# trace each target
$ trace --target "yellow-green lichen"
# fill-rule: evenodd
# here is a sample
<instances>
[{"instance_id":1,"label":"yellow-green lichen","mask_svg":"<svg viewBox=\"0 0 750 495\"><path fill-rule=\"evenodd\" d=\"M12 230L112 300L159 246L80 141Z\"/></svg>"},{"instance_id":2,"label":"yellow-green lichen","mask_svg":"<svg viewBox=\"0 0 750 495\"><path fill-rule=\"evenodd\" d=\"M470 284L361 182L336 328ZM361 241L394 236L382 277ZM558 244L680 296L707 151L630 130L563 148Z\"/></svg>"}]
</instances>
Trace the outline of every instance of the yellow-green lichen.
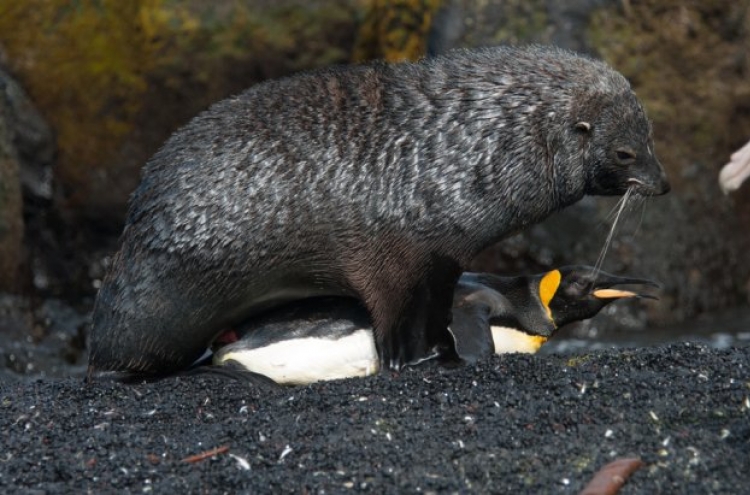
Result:
<instances>
[{"instance_id":1,"label":"yellow-green lichen","mask_svg":"<svg viewBox=\"0 0 750 495\"><path fill-rule=\"evenodd\" d=\"M315 66L347 61L353 43L357 14L363 7L349 0L335 0L327 2L288 1L275 4L236 0L201 2L170 0L79 0L75 2L60 0L0 0L0 42L14 71L56 133L59 156L55 171L69 206L105 204L109 201L122 203L137 181L139 167L172 130L209 104L260 80Z\"/></svg>"},{"instance_id":2,"label":"yellow-green lichen","mask_svg":"<svg viewBox=\"0 0 750 495\"><path fill-rule=\"evenodd\" d=\"M353 56L354 61L374 59L383 59L391 61L414 60L423 57L426 51L428 37L434 16L441 4L441 0L370 0L369 9L360 29Z\"/></svg>"},{"instance_id":3,"label":"yellow-green lichen","mask_svg":"<svg viewBox=\"0 0 750 495\"><path fill-rule=\"evenodd\" d=\"M587 362L591 360L591 355L579 355L581 356L576 356L569 358L566 362L566 367L574 368Z\"/></svg>"}]
</instances>

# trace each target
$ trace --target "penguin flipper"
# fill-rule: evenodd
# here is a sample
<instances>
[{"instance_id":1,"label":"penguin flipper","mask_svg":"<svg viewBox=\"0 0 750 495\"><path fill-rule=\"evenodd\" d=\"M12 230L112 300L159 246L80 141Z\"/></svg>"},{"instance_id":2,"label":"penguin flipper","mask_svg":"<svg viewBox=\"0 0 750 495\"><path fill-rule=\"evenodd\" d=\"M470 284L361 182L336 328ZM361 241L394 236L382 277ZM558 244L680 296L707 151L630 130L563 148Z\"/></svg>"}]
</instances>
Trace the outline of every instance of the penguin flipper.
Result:
<instances>
[{"instance_id":1,"label":"penguin flipper","mask_svg":"<svg viewBox=\"0 0 750 495\"><path fill-rule=\"evenodd\" d=\"M490 308L483 304L475 304L457 308L453 307L453 318L448 330L453 337L456 352L461 359L467 363L472 364L494 354L494 343L490 327Z\"/></svg>"}]
</instances>

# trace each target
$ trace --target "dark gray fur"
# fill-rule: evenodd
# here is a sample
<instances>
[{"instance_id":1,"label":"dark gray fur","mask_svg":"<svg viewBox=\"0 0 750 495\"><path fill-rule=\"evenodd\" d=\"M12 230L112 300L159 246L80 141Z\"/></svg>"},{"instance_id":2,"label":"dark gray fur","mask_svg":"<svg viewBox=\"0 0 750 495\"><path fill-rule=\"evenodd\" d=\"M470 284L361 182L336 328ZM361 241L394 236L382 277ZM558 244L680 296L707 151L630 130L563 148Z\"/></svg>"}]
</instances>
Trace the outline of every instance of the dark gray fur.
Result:
<instances>
[{"instance_id":1,"label":"dark gray fur","mask_svg":"<svg viewBox=\"0 0 750 495\"><path fill-rule=\"evenodd\" d=\"M97 297L90 343L90 368L169 373L190 364L222 329L284 302L312 296L343 295L360 298L371 313L383 366L399 367L451 343L447 330L453 289L462 270L477 253L503 237L527 227L588 194L621 194L632 184L641 195L663 194L669 186L653 151L650 123L626 79L603 63L550 47L501 48L454 52L417 63L367 65L327 69L258 85L237 96L217 103L174 134L144 168L142 182L132 197L121 247Z\"/></svg>"}]
</instances>

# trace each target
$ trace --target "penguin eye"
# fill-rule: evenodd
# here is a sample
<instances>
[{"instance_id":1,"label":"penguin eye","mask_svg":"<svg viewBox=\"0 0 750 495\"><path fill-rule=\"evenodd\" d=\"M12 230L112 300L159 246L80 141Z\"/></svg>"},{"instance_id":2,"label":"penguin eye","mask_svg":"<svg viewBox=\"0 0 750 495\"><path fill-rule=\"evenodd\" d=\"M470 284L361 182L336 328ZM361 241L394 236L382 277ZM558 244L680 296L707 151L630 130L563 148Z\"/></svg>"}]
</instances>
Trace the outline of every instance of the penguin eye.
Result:
<instances>
[{"instance_id":1,"label":"penguin eye","mask_svg":"<svg viewBox=\"0 0 750 495\"><path fill-rule=\"evenodd\" d=\"M570 285L570 291L576 295L580 295L586 293L589 287L589 283L585 280L580 279L573 281Z\"/></svg>"},{"instance_id":2,"label":"penguin eye","mask_svg":"<svg viewBox=\"0 0 750 495\"><path fill-rule=\"evenodd\" d=\"M620 148L616 150L616 157L618 162L623 165L627 165L633 163L636 158L636 154L631 149L625 148Z\"/></svg>"}]
</instances>

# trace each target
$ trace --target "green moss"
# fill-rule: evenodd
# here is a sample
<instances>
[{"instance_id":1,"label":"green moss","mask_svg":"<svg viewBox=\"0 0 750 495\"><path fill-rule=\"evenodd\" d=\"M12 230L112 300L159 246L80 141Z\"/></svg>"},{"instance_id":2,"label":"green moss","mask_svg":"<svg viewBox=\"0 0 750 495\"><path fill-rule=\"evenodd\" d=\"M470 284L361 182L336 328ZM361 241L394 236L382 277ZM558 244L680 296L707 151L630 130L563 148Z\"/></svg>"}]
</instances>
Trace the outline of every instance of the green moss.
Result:
<instances>
[{"instance_id":1,"label":"green moss","mask_svg":"<svg viewBox=\"0 0 750 495\"><path fill-rule=\"evenodd\" d=\"M578 356L575 356L567 360L566 365L567 366L573 368L574 368L589 361L592 357L589 355L582 355Z\"/></svg>"},{"instance_id":2,"label":"green moss","mask_svg":"<svg viewBox=\"0 0 750 495\"><path fill-rule=\"evenodd\" d=\"M514 44L536 40L546 29L548 22L545 2L537 1L515 1L513 2L507 2L504 7L507 13L505 17L505 21L494 35L493 41L498 44L505 44L509 43Z\"/></svg>"},{"instance_id":3,"label":"green moss","mask_svg":"<svg viewBox=\"0 0 750 495\"><path fill-rule=\"evenodd\" d=\"M14 290L17 286L16 276L21 260L21 245L23 234L23 224L20 185L18 173L18 164L12 156L3 155L8 143L0 143L0 292Z\"/></svg>"},{"instance_id":4,"label":"green moss","mask_svg":"<svg viewBox=\"0 0 750 495\"><path fill-rule=\"evenodd\" d=\"M393 61L418 59L425 55L428 35L435 15L442 2L438 0L370 0L368 12L363 21L358 37L353 56L354 61L360 61L372 59L382 59Z\"/></svg>"},{"instance_id":5,"label":"green moss","mask_svg":"<svg viewBox=\"0 0 750 495\"><path fill-rule=\"evenodd\" d=\"M130 121L138 110L140 99L148 87L144 75L152 66L151 55L159 45L148 38L141 22L143 11L159 2L137 1L132 2L83 0L75 3L47 1L14 2L3 0L0 6L0 33L1 39L32 97L55 128L59 145L61 178L75 188L84 186L87 171L107 163L108 156L125 134L131 131Z\"/></svg>"},{"instance_id":6,"label":"green moss","mask_svg":"<svg viewBox=\"0 0 750 495\"><path fill-rule=\"evenodd\" d=\"M65 0L0 0L0 43L33 100L55 130L60 158L56 171L71 206L91 202L94 195L106 198L123 176L120 162L141 163L154 151L153 147L128 157L123 150L141 149L130 140L144 141L154 134L161 140L189 115L257 80L313 66L345 61L349 55L344 33L349 32L351 46L354 28L341 29L345 19L353 27L356 14L352 1L340 0L325 2L286 1L268 8L252 7L259 2L228 1L194 2L171 0L79 0L73 3ZM152 117L160 119L158 131L148 119ZM264 74L258 68L263 60L269 68ZM180 104L181 108L165 108L169 104ZM170 94L154 95L153 91L165 91Z\"/></svg>"},{"instance_id":7,"label":"green moss","mask_svg":"<svg viewBox=\"0 0 750 495\"><path fill-rule=\"evenodd\" d=\"M590 467L592 463L592 459L590 457L578 456L580 457L575 457L570 460L570 463L577 473L581 473L585 471Z\"/></svg>"}]
</instances>

